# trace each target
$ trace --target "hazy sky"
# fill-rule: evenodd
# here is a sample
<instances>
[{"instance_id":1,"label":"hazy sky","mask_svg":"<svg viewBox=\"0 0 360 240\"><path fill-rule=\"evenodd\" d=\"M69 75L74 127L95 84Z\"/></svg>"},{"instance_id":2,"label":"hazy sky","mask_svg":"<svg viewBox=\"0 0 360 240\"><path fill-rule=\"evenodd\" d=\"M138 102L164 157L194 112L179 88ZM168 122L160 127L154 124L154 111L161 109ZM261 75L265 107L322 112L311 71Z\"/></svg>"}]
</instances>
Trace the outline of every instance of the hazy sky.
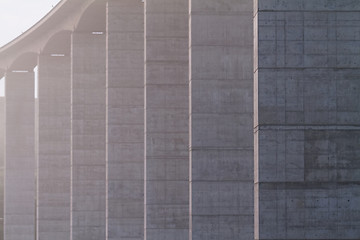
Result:
<instances>
[{"instance_id":1,"label":"hazy sky","mask_svg":"<svg viewBox=\"0 0 360 240\"><path fill-rule=\"evenodd\" d=\"M4 45L23 33L31 27L49 12L60 0L0 0L0 11L1 9L0 18L0 47ZM4 96L3 82L3 78L0 81L0 96Z\"/></svg>"}]
</instances>

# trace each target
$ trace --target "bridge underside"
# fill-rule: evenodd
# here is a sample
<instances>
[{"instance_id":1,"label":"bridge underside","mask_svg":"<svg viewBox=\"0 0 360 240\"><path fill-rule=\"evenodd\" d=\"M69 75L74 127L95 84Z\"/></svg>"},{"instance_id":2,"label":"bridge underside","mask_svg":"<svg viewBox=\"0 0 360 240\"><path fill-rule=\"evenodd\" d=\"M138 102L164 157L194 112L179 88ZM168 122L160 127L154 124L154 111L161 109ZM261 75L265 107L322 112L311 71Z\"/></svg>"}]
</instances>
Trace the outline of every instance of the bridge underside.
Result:
<instances>
[{"instance_id":1,"label":"bridge underside","mask_svg":"<svg viewBox=\"0 0 360 240\"><path fill-rule=\"evenodd\" d=\"M360 25L360 2L347 0L312 1L302 0L150 0L63 0L48 17L24 35L0 49L0 76L5 75L6 95L0 102L2 112L0 150L4 148L4 205L4 240L193 240L358 239L360 235L360 151L360 101L360 35L357 31ZM39 97L33 98L36 87Z\"/></svg>"}]
</instances>

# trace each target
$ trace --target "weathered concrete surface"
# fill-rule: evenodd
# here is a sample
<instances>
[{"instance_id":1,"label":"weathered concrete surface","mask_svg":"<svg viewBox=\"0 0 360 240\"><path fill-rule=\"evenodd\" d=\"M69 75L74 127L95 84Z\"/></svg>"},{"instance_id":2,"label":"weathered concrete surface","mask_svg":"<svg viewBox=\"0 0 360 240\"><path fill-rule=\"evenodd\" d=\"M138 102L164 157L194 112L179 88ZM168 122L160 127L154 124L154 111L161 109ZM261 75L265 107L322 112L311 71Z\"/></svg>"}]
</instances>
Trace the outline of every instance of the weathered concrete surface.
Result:
<instances>
[{"instance_id":1,"label":"weathered concrete surface","mask_svg":"<svg viewBox=\"0 0 360 240\"><path fill-rule=\"evenodd\" d=\"M27 72L7 72L6 76L5 91L6 95L5 112L5 125L6 129L5 138L6 142L5 149L5 186L4 239L11 240L33 240L35 235L35 144L34 136L35 132L34 125L35 120L34 87L34 71Z\"/></svg>"},{"instance_id":2,"label":"weathered concrete surface","mask_svg":"<svg viewBox=\"0 0 360 240\"><path fill-rule=\"evenodd\" d=\"M136 240L143 240L144 232L144 5L141 1L127 0L108 0L107 33L107 67L108 71L107 76L107 183L107 240L113 240L129 239Z\"/></svg>"},{"instance_id":3,"label":"weathered concrete surface","mask_svg":"<svg viewBox=\"0 0 360 240\"><path fill-rule=\"evenodd\" d=\"M259 5L255 7L255 44L258 58L255 62L255 120L255 143L255 197L255 239L358 239L360 235L359 225L360 219L359 160L359 130L360 110L358 102L360 93L359 71L360 63L359 51L360 36L357 30L360 25L360 1L307 1L303 0L287 1L259 0Z\"/></svg>"},{"instance_id":4,"label":"weathered concrete surface","mask_svg":"<svg viewBox=\"0 0 360 240\"><path fill-rule=\"evenodd\" d=\"M189 126L188 59L188 38L189 34L188 25L189 17L188 6L189 0L154 0L145 2L145 69L145 86L146 90L145 109L145 179L145 239L150 240L182 240L189 239Z\"/></svg>"},{"instance_id":5,"label":"weathered concrete surface","mask_svg":"<svg viewBox=\"0 0 360 240\"><path fill-rule=\"evenodd\" d=\"M191 72L190 70L191 128L190 146L191 152L191 174L190 178L191 186L191 239L198 240L220 239L224 240L247 239L253 239L253 102L253 2L249 0L191 0L190 13L191 31L190 52Z\"/></svg>"},{"instance_id":6,"label":"weathered concrete surface","mask_svg":"<svg viewBox=\"0 0 360 240\"><path fill-rule=\"evenodd\" d=\"M105 127L106 119L106 76L105 72L106 64L106 34L95 35L90 32L74 32L72 36L72 81L71 85L72 95L72 123L71 182L71 240L94 240L105 239L106 201L106 131Z\"/></svg>"},{"instance_id":7,"label":"weathered concrete surface","mask_svg":"<svg viewBox=\"0 0 360 240\"><path fill-rule=\"evenodd\" d=\"M37 240L44 240L50 239L55 240L65 240L70 238L70 186L71 170L70 166L71 148L71 95L70 91L71 85L71 76L70 72L71 64L71 60L69 55L63 56L53 56L49 53L45 52L39 56L38 79L39 77L38 94L39 107L38 124L39 128L38 133L38 141L37 198Z\"/></svg>"}]
</instances>

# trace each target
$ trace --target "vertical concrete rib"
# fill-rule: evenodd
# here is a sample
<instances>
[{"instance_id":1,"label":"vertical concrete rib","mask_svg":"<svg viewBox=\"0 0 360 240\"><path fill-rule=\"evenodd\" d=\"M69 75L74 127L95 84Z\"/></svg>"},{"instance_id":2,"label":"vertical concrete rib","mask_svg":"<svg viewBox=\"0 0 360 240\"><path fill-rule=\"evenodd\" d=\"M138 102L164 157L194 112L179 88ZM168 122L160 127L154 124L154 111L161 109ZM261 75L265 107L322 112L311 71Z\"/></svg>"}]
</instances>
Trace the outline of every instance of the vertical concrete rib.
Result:
<instances>
[{"instance_id":1,"label":"vertical concrete rib","mask_svg":"<svg viewBox=\"0 0 360 240\"><path fill-rule=\"evenodd\" d=\"M106 64L106 34L93 34L90 32L74 32L72 36L72 80L71 84L72 98L72 113L71 124L72 138L71 163L71 240L94 240L105 239L105 219L106 197L106 164L105 160L106 132L105 127L106 105L106 76L105 72Z\"/></svg>"},{"instance_id":2,"label":"vertical concrete rib","mask_svg":"<svg viewBox=\"0 0 360 240\"><path fill-rule=\"evenodd\" d=\"M127 0L109 0L107 10L107 89L107 185L107 240L131 239L136 240L143 240L144 230L144 5L141 1Z\"/></svg>"},{"instance_id":3,"label":"vertical concrete rib","mask_svg":"<svg viewBox=\"0 0 360 240\"><path fill-rule=\"evenodd\" d=\"M191 177L191 239L197 240L220 239L253 239L253 91L253 33L252 18L253 4L251 0L190 0L190 58L191 66L190 76L191 112L190 121Z\"/></svg>"},{"instance_id":4,"label":"vertical concrete rib","mask_svg":"<svg viewBox=\"0 0 360 240\"><path fill-rule=\"evenodd\" d=\"M5 112L5 122L6 130L5 137L6 141L5 154L5 220L4 239L15 240L34 240L35 232L35 144L34 136L35 132L34 126L35 121L34 88L34 71L25 72L7 72L6 76L5 91L6 95Z\"/></svg>"},{"instance_id":5,"label":"vertical concrete rib","mask_svg":"<svg viewBox=\"0 0 360 240\"><path fill-rule=\"evenodd\" d=\"M70 153L71 143L70 132L71 128L70 81L70 71L71 63L69 55L63 56L51 56L48 52L39 56L39 79L38 90L39 112L38 120L39 122L38 158L37 207L37 236L38 240L65 240L70 238Z\"/></svg>"},{"instance_id":6,"label":"vertical concrete rib","mask_svg":"<svg viewBox=\"0 0 360 240\"><path fill-rule=\"evenodd\" d=\"M145 2L145 19L146 24L145 35L145 59L146 63L145 78L146 97L145 104L146 121L145 126L145 166L146 170L145 203L145 239L150 240L184 240L189 238L189 153L188 149L189 141L189 123L188 52L188 37L189 33L188 22L188 0L154 0Z\"/></svg>"}]
</instances>

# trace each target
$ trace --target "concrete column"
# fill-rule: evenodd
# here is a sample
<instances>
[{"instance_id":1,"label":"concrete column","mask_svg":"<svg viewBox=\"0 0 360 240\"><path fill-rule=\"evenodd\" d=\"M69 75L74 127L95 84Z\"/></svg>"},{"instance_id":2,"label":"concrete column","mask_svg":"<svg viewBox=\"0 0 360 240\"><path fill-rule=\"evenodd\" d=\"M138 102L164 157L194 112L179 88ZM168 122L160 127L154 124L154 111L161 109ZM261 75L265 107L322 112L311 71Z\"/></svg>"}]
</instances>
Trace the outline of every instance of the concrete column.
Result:
<instances>
[{"instance_id":1,"label":"concrete column","mask_svg":"<svg viewBox=\"0 0 360 240\"><path fill-rule=\"evenodd\" d=\"M39 123L38 158L37 215L37 234L38 240L65 240L70 238L70 179L71 175L70 168L70 155L71 141L70 131L71 127L70 78L70 66L71 68L70 56L52 56L49 54L45 53L39 56L39 79L38 90L39 112L38 119Z\"/></svg>"},{"instance_id":2,"label":"concrete column","mask_svg":"<svg viewBox=\"0 0 360 240\"><path fill-rule=\"evenodd\" d=\"M105 239L106 177L106 164L105 160L106 132L105 128L106 106L106 77L105 73L106 61L106 34L93 34L90 32L74 32L72 36L72 80L71 84L72 104L71 128L72 134L71 165L71 240L94 240Z\"/></svg>"},{"instance_id":3,"label":"concrete column","mask_svg":"<svg viewBox=\"0 0 360 240\"><path fill-rule=\"evenodd\" d=\"M188 55L189 30L188 25L188 0L154 0L145 2L145 19L146 24L145 37L145 59L146 63L145 78L146 95L145 104L145 137L146 141L145 148L145 185L145 217L145 239L150 240L182 240L189 239L189 128L188 124L189 118Z\"/></svg>"},{"instance_id":4,"label":"concrete column","mask_svg":"<svg viewBox=\"0 0 360 240\"><path fill-rule=\"evenodd\" d=\"M112 240L128 239L143 240L144 232L144 5L141 1L127 0L120 1L116 0L109 0L108 5L107 26L108 30L107 43L107 125L107 229L107 239Z\"/></svg>"},{"instance_id":5,"label":"concrete column","mask_svg":"<svg viewBox=\"0 0 360 240\"><path fill-rule=\"evenodd\" d=\"M360 2L336 0L332 1L311 1L303 0L291 1L259 0L255 8L255 45L256 49L255 74L255 99L259 100L255 103L255 145L256 149L255 162L255 203L255 239L358 239L360 235L359 223L360 219L360 177L359 152L360 130L360 108L359 104L360 90L359 72L360 64L360 50L357 44L360 40L359 27Z\"/></svg>"},{"instance_id":6,"label":"concrete column","mask_svg":"<svg viewBox=\"0 0 360 240\"><path fill-rule=\"evenodd\" d=\"M34 71L14 72L6 72L5 94L6 92L5 114L6 118L5 122L6 130L5 137L6 141L5 154L5 221L4 238L10 240L34 240L35 236L35 144L34 136L35 132L34 125L35 120L34 89Z\"/></svg>"},{"instance_id":7,"label":"concrete column","mask_svg":"<svg viewBox=\"0 0 360 240\"><path fill-rule=\"evenodd\" d=\"M253 0L221 0L191 0L190 13L190 60L191 64L190 79L191 109L190 116L191 127L190 133L191 169L190 173L191 191L191 239L198 240L219 239L244 240L253 239L253 91L253 27L252 22Z\"/></svg>"}]
</instances>

